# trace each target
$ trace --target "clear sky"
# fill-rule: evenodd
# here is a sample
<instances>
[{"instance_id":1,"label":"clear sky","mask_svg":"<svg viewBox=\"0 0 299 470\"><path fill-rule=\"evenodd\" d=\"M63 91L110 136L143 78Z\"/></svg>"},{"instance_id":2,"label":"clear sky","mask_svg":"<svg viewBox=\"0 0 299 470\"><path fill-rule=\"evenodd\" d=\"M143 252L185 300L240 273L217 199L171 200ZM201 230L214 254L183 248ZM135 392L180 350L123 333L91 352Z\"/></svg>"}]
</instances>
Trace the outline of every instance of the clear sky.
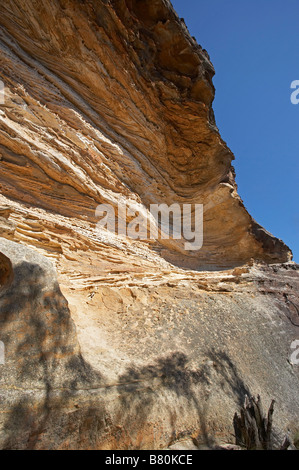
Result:
<instances>
[{"instance_id":1,"label":"clear sky","mask_svg":"<svg viewBox=\"0 0 299 470\"><path fill-rule=\"evenodd\" d=\"M236 156L234 163L237 175L238 191L248 210L257 222L286 243L293 251L294 261L299 262L299 211L298 207L299 165L299 104L295 105L291 103L291 83L295 80L299 80L299 0L172 0L172 4L180 17L184 18L191 35L196 37L197 41L209 54L216 72L213 82L216 88L216 95L213 107L215 112L216 122L222 137Z\"/></svg>"}]
</instances>

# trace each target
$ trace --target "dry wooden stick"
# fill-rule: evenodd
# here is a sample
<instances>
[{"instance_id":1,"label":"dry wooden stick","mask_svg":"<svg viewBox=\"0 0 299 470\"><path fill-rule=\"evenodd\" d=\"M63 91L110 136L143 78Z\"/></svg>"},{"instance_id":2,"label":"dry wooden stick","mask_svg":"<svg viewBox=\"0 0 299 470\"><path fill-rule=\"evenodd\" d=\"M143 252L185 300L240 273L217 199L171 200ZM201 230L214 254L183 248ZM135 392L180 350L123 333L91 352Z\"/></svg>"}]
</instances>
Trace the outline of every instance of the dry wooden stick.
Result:
<instances>
[{"instance_id":1,"label":"dry wooden stick","mask_svg":"<svg viewBox=\"0 0 299 470\"><path fill-rule=\"evenodd\" d=\"M249 398L246 394L243 407L240 410L240 417L236 412L234 418L234 424L237 444L249 450L271 450L272 444L272 429L274 408L275 400L272 400L266 417L264 414L261 399L259 395L257 395L257 399L254 397ZM281 450L285 450L289 447L290 443L289 439L286 437L280 448Z\"/></svg>"}]
</instances>

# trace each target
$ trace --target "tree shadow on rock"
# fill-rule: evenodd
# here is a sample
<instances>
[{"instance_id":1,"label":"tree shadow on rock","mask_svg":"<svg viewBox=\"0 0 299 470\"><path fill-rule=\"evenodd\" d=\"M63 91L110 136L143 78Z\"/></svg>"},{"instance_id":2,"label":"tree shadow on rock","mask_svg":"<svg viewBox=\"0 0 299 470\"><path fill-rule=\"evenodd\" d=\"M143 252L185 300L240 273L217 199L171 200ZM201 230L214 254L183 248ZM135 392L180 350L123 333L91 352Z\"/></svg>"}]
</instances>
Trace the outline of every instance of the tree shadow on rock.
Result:
<instances>
[{"instance_id":1,"label":"tree shadow on rock","mask_svg":"<svg viewBox=\"0 0 299 470\"><path fill-rule=\"evenodd\" d=\"M123 414L124 426L134 434L141 431L145 433L149 422L157 411L153 409L158 405L162 411L154 420L162 419L163 414L168 415L171 429L169 444L186 436L191 436L196 444L202 443L209 448L213 448L215 441L215 430L208 425L208 415L210 410L209 395L212 387L219 387L219 383L223 385L223 393L229 394L238 403L242 403L245 394L249 392L236 367L226 353L222 351L211 350L205 355L208 360L195 369L190 368L188 357L182 352L173 352L167 356L158 358L150 364L139 368L132 366L120 377L118 389L120 397L120 408ZM190 429L178 430L178 418L181 412L191 416L194 412ZM198 427L198 436L194 432L194 425L197 421ZM179 398L178 402L173 398Z\"/></svg>"},{"instance_id":2,"label":"tree shadow on rock","mask_svg":"<svg viewBox=\"0 0 299 470\"><path fill-rule=\"evenodd\" d=\"M211 349L207 354L209 360L213 362L213 365L218 376L220 380L220 385L222 388L224 393L229 394L235 399L240 406L243 404L245 395L250 396L250 392L239 372L238 369L229 356L225 351L216 351L215 349Z\"/></svg>"},{"instance_id":3,"label":"tree shadow on rock","mask_svg":"<svg viewBox=\"0 0 299 470\"><path fill-rule=\"evenodd\" d=\"M185 407L193 407L197 416L202 433L207 443L211 444L211 437L207 434L206 429L204 409L204 405L199 401L194 387L200 384L203 387L208 385L208 370L204 365L197 369L191 369L188 365L188 358L183 352L174 352L165 357L158 358L151 364L138 368L134 366L129 367L125 373L119 379L119 384L118 389L120 394L121 408L124 419L124 424L128 429L132 428L133 422L133 432L139 432L146 427L150 413L157 404L165 407L161 411L161 417L165 411L168 414L172 429L172 433L170 439L170 443L178 438L176 427L177 418L179 411L175 410L171 402L174 397L181 399L179 404Z\"/></svg>"},{"instance_id":4,"label":"tree shadow on rock","mask_svg":"<svg viewBox=\"0 0 299 470\"><path fill-rule=\"evenodd\" d=\"M5 404L7 416L3 428L6 440L0 445L5 449L18 448L34 449L40 437L45 431L55 415L63 414L77 389L81 387L87 388L102 381L102 376L89 365L81 356L77 340L75 326L71 318L66 299L64 298L58 285L40 265L23 261L14 268L14 279L11 285L0 298L0 339L5 343L6 361L0 379L5 388L7 384L13 391L13 398ZM86 406L87 412L89 406L87 402Z\"/></svg>"}]
</instances>

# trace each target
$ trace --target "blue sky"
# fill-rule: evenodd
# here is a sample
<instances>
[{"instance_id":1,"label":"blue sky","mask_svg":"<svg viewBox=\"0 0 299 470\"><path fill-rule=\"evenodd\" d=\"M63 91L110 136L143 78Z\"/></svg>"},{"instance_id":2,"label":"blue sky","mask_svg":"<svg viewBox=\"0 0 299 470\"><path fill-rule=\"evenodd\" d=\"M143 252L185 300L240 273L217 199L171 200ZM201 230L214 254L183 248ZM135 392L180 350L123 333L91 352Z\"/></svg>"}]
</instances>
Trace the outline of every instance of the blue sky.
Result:
<instances>
[{"instance_id":1,"label":"blue sky","mask_svg":"<svg viewBox=\"0 0 299 470\"><path fill-rule=\"evenodd\" d=\"M237 158L233 163L237 174L238 191L248 210L258 223L283 241L292 249L295 261L299 263L299 211L298 207L299 159L299 105L291 104L291 82L299 79L299 0L172 0L173 5L179 16L184 18L190 33L209 54L216 71L213 81L216 88L216 95L213 107L215 112L216 122L222 136Z\"/></svg>"}]
</instances>

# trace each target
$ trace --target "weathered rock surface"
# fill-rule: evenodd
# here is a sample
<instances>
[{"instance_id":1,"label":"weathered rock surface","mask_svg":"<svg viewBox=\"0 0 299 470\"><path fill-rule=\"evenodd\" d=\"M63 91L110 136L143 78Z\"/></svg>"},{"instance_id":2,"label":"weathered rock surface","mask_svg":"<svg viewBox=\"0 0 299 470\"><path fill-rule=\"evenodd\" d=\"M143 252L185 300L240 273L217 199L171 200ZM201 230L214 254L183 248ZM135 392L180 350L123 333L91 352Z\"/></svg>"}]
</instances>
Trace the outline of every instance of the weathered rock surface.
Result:
<instances>
[{"instance_id":1,"label":"weathered rock surface","mask_svg":"<svg viewBox=\"0 0 299 470\"><path fill-rule=\"evenodd\" d=\"M39 237L38 222L31 223L27 209L24 224L17 229L18 238L25 241L28 232L31 243L50 246L42 241L48 230L53 253L66 253L68 247L61 247L62 230L66 227L65 218L70 219L74 231L79 232L78 244L88 245L88 253L92 250L94 259L104 257L100 246L91 238L96 206L103 201L114 205L124 200L133 207L140 203L145 209L152 203L204 203L204 246L200 251L186 255L178 241L149 244L150 251L178 266L206 269L229 267L248 262L251 258L283 263L291 258L289 249L268 234L259 231L237 195L231 163L233 155L221 138L215 123L211 106L215 94L211 79L214 71L207 55L189 35L183 23L178 19L167 1L92 1L88 2L44 0L40 6L32 0L2 1L0 34L2 79L5 84L5 104L1 109L0 123L1 127L1 194L32 208L34 218L43 222L43 235ZM53 227L48 215L49 211L55 214ZM84 253L82 263L89 264L89 257ZM147 251L147 244L142 243L138 249ZM37 234L32 238L32 224ZM88 242L80 236L87 233ZM19 212L13 218L25 216ZM51 225L45 230L44 223Z\"/></svg>"},{"instance_id":2,"label":"weathered rock surface","mask_svg":"<svg viewBox=\"0 0 299 470\"><path fill-rule=\"evenodd\" d=\"M298 429L298 404L299 366L289 364L291 342L298 337L298 266L291 262L291 250L256 223L248 213L238 195L231 163L233 156L218 132L212 111L214 70L206 52L193 40L167 0L92 0L83 3L76 0L3 0L0 7L0 79L5 83L5 102L0 108L0 339L6 346L6 363L0 366L0 448L98 448L162 448L184 439L193 439L196 445L232 440L234 413L243 402L245 394L260 394L265 402L277 399L274 423L281 432ZM185 252L179 240L141 241L121 238L105 232L97 234L95 210L99 203L124 204L147 212L151 203L204 203L204 243L201 251Z\"/></svg>"}]
</instances>

